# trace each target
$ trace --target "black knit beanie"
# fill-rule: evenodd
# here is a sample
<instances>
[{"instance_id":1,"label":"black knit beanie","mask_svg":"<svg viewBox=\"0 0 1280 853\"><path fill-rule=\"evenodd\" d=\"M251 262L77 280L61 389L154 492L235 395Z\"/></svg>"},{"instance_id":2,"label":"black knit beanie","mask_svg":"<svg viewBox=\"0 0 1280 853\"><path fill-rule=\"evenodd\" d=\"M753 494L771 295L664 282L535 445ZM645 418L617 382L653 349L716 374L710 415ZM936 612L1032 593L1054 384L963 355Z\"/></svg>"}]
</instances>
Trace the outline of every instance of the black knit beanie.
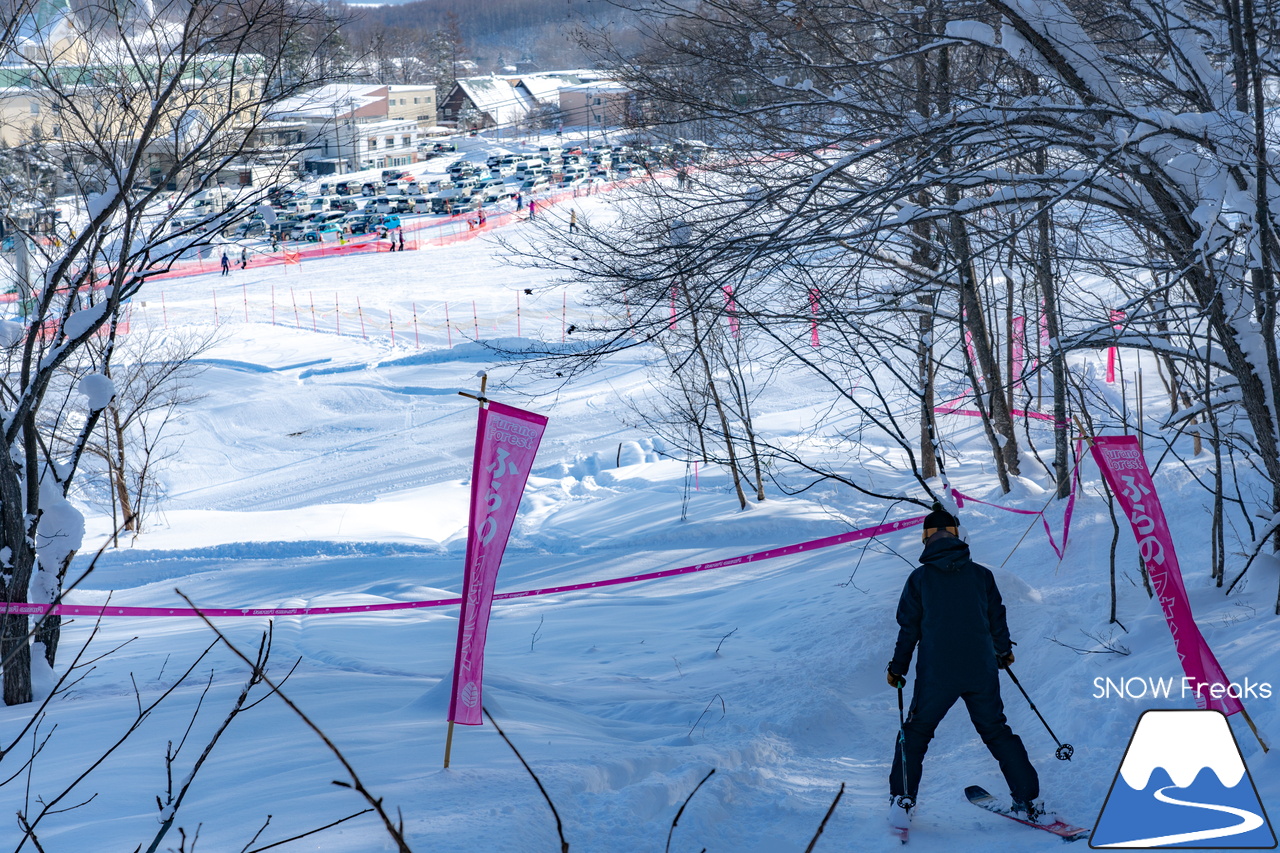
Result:
<instances>
[{"instance_id":1,"label":"black knit beanie","mask_svg":"<svg viewBox=\"0 0 1280 853\"><path fill-rule=\"evenodd\" d=\"M932 506L932 510L925 518L923 525L923 529L943 529L949 527L959 528L959 523L958 519L946 510L939 502L935 502Z\"/></svg>"}]
</instances>

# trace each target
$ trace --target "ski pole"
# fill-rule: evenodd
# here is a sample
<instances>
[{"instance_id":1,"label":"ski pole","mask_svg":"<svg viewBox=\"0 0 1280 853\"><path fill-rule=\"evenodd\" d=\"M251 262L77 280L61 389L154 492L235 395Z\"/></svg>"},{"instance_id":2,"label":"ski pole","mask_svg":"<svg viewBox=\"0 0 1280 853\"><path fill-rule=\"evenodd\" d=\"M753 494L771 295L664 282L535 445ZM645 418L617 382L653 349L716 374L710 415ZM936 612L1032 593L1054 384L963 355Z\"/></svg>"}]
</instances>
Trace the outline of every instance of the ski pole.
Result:
<instances>
[{"instance_id":1,"label":"ski pole","mask_svg":"<svg viewBox=\"0 0 1280 853\"><path fill-rule=\"evenodd\" d=\"M1004 669L1027 701L1031 709L1037 716L1057 745L1055 757L1060 760L1070 760L1074 753L1074 747L1070 744L1064 744L1058 739L1025 690L1010 667L1005 667Z\"/></svg>"},{"instance_id":2,"label":"ski pole","mask_svg":"<svg viewBox=\"0 0 1280 853\"><path fill-rule=\"evenodd\" d=\"M900 725L898 740L898 746L899 758L902 770L904 794L898 799L898 806L908 810L914 807L915 802L913 797L907 794L907 774L905 750L905 721L904 710L903 687L897 688Z\"/></svg>"}]
</instances>

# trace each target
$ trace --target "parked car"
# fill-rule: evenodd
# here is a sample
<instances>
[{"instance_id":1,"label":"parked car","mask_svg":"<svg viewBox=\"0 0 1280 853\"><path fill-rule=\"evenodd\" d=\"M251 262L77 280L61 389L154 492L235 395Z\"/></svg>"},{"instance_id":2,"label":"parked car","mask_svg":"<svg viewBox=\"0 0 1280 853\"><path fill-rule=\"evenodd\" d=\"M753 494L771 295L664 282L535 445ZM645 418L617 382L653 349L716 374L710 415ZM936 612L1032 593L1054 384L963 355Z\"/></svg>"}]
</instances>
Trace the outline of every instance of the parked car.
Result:
<instances>
[{"instance_id":1,"label":"parked car","mask_svg":"<svg viewBox=\"0 0 1280 853\"><path fill-rule=\"evenodd\" d=\"M280 239L291 239L290 233L298 224L297 220L287 219L280 219L270 225L267 232L273 237Z\"/></svg>"},{"instance_id":2,"label":"parked car","mask_svg":"<svg viewBox=\"0 0 1280 853\"><path fill-rule=\"evenodd\" d=\"M361 184L361 194L365 196L377 196L385 192L386 188L385 182L381 181L368 181Z\"/></svg>"},{"instance_id":3,"label":"parked car","mask_svg":"<svg viewBox=\"0 0 1280 853\"><path fill-rule=\"evenodd\" d=\"M324 233L341 233L343 227L336 222L328 222L317 227L313 227L306 230L302 235L302 239L308 242L322 242Z\"/></svg>"},{"instance_id":4,"label":"parked car","mask_svg":"<svg viewBox=\"0 0 1280 853\"><path fill-rule=\"evenodd\" d=\"M384 169L381 173L381 177L384 182L389 182L400 179L402 177L407 175L402 169L394 168L396 169Z\"/></svg>"},{"instance_id":5,"label":"parked car","mask_svg":"<svg viewBox=\"0 0 1280 853\"><path fill-rule=\"evenodd\" d=\"M372 229L372 217L364 213L353 213L344 217L339 223L343 228L353 234L362 234L369 233Z\"/></svg>"},{"instance_id":6,"label":"parked car","mask_svg":"<svg viewBox=\"0 0 1280 853\"><path fill-rule=\"evenodd\" d=\"M265 222L260 219L241 223L236 227L235 232L236 236L240 238L249 238L265 236L268 232Z\"/></svg>"},{"instance_id":7,"label":"parked car","mask_svg":"<svg viewBox=\"0 0 1280 853\"><path fill-rule=\"evenodd\" d=\"M533 158L522 161L516 165L516 175L523 178L527 172L534 171L539 171L547 166L544 160Z\"/></svg>"},{"instance_id":8,"label":"parked car","mask_svg":"<svg viewBox=\"0 0 1280 853\"><path fill-rule=\"evenodd\" d=\"M484 189L482 195L482 199L484 203L496 203L515 196L516 190L513 186L504 183L499 185L489 186Z\"/></svg>"},{"instance_id":9,"label":"parked car","mask_svg":"<svg viewBox=\"0 0 1280 853\"><path fill-rule=\"evenodd\" d=\"M433 195L428 197L430 202L431 212L435 214L443 214L457 212L461 212L466 202L466 199L459 199L454 190L448 190L443 193Z\"/></svg>"}]
</instances>

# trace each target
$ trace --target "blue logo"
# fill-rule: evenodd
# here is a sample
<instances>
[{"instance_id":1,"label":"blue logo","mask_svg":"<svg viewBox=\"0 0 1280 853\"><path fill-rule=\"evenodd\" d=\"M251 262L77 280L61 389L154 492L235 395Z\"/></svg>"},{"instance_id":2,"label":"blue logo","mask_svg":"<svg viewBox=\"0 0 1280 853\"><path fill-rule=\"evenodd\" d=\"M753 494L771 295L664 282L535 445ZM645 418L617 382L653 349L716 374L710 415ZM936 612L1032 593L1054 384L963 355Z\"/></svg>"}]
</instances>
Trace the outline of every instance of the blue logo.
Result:
<instances>
[{"instance_id":1,"label":"blue logo","mask_svg":"<svg viewBox=\"0 0 1280 853\"><path fill-rule=\"evenodd\" d=\"M1092 849L1163 849L1167 848L1274 849L1278 844L1226 716L1215 710L1148 710L1140 717L1089 842Z\"/></svg>"}]
</instances>

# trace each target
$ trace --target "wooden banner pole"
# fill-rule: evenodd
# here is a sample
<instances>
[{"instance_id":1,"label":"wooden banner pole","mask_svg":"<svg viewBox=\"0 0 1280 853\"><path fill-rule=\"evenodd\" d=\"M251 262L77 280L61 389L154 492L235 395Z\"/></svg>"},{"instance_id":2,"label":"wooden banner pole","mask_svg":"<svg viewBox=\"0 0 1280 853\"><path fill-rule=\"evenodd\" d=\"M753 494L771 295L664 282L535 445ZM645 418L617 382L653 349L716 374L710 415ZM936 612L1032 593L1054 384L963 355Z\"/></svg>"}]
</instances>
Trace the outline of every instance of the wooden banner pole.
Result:
<instances>
[{"instance_id":1,"label":"wooden banner pole","mask_svg":"<svg viewBox=\"0 0 1280 853\"><path fill-rule=\"evenodd\" d=\"M1256 726L1247 711L1241 700L1241 713L1258 741L1264 753L1269 753L1269 747L1262 738Z\"/></svg>"},{"instance_id":2,"label":"wooden banner pole","mask_svg":"<svg viewBox=\"0 0 1280 853\"><path fill-rule=\"evenodd\" d=\"M450 765L451 748L455 723L451 721L448 724L443 766L446 770Z\"/></svg>"}]
</instances>

